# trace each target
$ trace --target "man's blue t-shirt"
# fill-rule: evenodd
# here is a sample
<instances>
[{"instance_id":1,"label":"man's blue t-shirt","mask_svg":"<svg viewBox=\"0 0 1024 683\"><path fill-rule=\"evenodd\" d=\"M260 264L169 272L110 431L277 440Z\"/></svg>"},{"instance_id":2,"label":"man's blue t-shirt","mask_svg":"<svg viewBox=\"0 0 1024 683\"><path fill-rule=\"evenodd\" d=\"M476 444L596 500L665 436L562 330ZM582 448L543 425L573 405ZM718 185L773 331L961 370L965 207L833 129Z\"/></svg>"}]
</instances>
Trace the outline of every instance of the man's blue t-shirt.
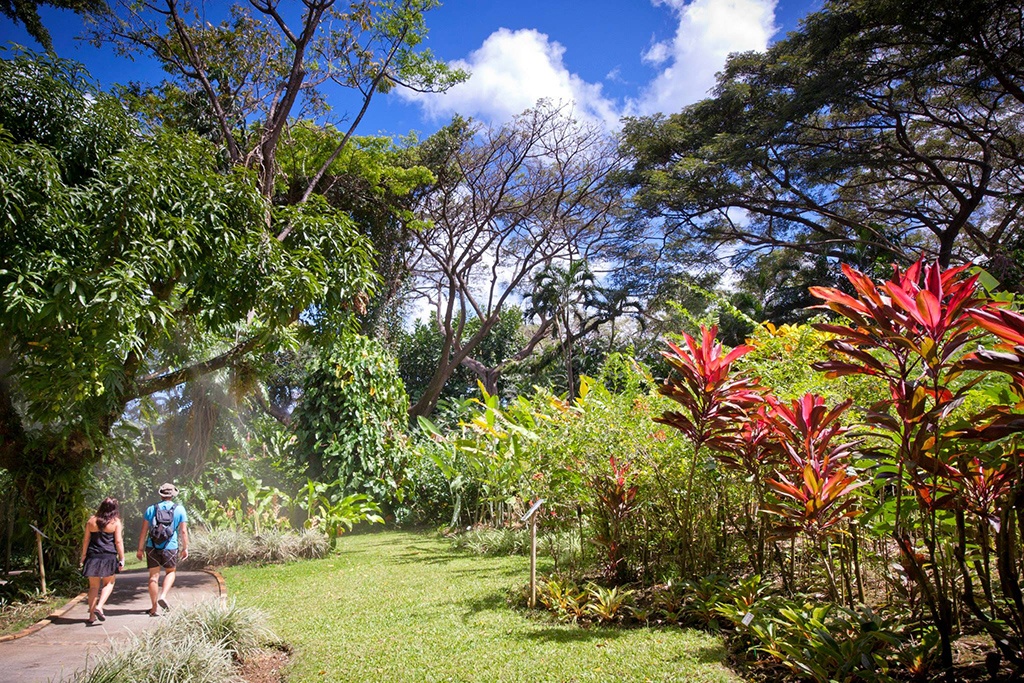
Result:
<instances>
[{"instance_id":1,"label":"man's blue t-shirt","mask_svg":"<svg viewBox=\"0 0 1024 683\"><path fill-rule=\"evenodd\" d=\"M184 507L171 501L160 501L162 502L149 506L146 510L144 516L151 528L155 522L155 508L158 506L164 509L169 509L174 505L173 530L173 534L168 542L160 549L173 550L178 550L178 530L181 523L189 521ZM151 548L155 547L152 539L147 536L146 543L146 548Z\"/></svg>"}]
</instances>

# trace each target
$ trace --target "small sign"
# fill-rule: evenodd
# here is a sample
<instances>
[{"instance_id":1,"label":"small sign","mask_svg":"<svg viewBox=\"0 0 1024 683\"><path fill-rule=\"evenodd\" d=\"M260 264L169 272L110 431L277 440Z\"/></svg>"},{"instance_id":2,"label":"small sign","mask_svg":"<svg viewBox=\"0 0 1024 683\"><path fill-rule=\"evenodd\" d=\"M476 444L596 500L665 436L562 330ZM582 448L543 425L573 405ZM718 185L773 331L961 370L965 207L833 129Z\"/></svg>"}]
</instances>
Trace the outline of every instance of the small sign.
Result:
<instances>
[{"instance_id":1,"label":"small sign","mask_svg":"<svg viewBox=\"0 0 1024 683\"><path fill-rule=\"evenodd\" d=\"M545 501L544 499L538 499L526 513L521 517L521 521L526 522L537 512L540 507Z\"/></svg>"},{"instance_id":2,"label":"small sign","mask_svg":"<svg viewBox=\"0 0 1024 683\"><path fill-rule=\"evenodd\" d=\"M30 522L29 526L38 534L44 538L48 538L48 536L38 528L32 524Z\"/></svg>"},{"instance_id":3,"label":"small sign","mask_svg":"<svg viewBox=\"0 0 1024 683\"><path fill-rule=\"evenodd\" d=\"M741 623L745 626L749 626L753 621L755 616L753 612L748 612L743 618Z\"/></svg>"}]
</instances>

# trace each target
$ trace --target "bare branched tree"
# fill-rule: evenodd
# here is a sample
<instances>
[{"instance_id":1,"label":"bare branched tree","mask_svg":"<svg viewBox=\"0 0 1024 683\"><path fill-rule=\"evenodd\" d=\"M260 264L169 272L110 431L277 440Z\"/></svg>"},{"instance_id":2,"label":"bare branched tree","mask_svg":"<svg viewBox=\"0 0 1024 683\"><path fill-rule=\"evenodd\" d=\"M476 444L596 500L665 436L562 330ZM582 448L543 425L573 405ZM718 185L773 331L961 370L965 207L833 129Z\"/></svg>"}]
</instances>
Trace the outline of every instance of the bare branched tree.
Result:
<instances>
[{"instance_id":1,"label":"bare branched tree","mask_svg":"<svg viewBox=\"0 0 1024 683\"><path fill-rule=\"evenodd\" d=\"M201 95L202 108L209 117L216 137L224 146L230 163L258 169L261 192L268 197L273 196L277 171L277 150L289 121L306 114L323 115L330 110L319 88L332 83L357 94L355 113L339 129L345 131L335 150L309 179L298 203L305 203L353 135L375 95L400 87L423 91L445 90L466 76L435 60L428 50L416 50L426 34L424 13L440 4L435 0L397 0L375 1L304 0L298 20L276 0L255 0L231 6L229 18L215 26L205 19L205 7L175 0L155 0L141 3L123 3L115 13L101 15L93 35L94 42L113 41L124 53L147 52L159 58L174 84L186 93ZM290 223L277 239L284 240L294 227Z\"/></svg>"},{"instance_id":2,"label":"bare branched tree","mask_svg":"<svg viewBox=\"0 0 1024 683\"><path fill-rule=\"evenodd\" d=\"M417 245L408 263L416 293L430 302L443 342L436 370L426 390L409 411L416 416L430 413L447 379L461 363L474 371L489 390L493 390L504 366L488 368L471 356L508 305L521 301L533 274L549 265L580 260L598 260L614 226L618 195L609 191L607 180L618 165L611 140L602 129L573 120L568 108L543 101L498 130L483 129L459 122L453 125L449 155L436 187L422 199L421 210L433 227L415 234ZM511 361L527 357L547 334L553 320L542 317L534 334ZM466 338L466 322L475 317L482 324Z\"/></svg>"}]
</instances>

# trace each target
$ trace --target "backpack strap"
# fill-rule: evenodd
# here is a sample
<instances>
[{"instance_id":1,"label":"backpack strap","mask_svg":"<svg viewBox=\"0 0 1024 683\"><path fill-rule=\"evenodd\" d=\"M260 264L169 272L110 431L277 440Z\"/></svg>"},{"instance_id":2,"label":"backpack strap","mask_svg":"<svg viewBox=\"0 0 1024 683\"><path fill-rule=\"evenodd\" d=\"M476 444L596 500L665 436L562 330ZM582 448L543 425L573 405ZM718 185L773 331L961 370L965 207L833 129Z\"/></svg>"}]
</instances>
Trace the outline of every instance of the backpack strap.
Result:
<instances>
[{"instance_id":1,"label":"backpack strap","mask_svg":"<svg viewBox=\"0 0 1024 683\"><path fill-rule=\"evenodd\" d=\"M173 537L177 527L174 528L170 537L159 546L153 541L152 537L148 538L148 543L150 543L154 549L165 549ZM156 522L156 515L161 509L159 504L163 502L162 500L152 506L153 510L154 525ZM168 510L171 514L172 518L171 523L173 526L174 519L174 515L177 505L177 504L172 501L172 507L168 509L164 508L163 509Z\"/></svg>"}]
</instances>

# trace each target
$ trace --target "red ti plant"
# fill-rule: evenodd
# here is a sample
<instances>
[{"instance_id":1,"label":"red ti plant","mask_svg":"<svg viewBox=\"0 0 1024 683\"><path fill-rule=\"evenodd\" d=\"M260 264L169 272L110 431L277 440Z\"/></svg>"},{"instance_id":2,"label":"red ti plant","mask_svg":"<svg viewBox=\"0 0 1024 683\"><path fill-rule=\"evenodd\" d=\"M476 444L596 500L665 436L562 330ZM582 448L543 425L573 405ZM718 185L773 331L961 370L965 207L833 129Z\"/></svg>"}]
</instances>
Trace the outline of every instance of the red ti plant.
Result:
<instances>
[{"instance_id":1,"label":"red ti plant","mask_svg":"<svg viewBox=\"0 0 1024 683\"><path fill-rule=\"evenodd\" d=\"M820 396L808 393L787 406L772 399L767 419L779 446L789 462L766 483L777 495L778 503L764 505L765 512L780 516L783 522L775 527L776 534L785 537L803 533L807 535L821 554L828 577L831 596L835 601L839 598L829 537L841 532L841 523L859 514L852 492L865 484L849 467L850 454L859 446L859 441L840 441L849 429L840 424L839 418L852 405L849 400L830 410Z\"/></svg>"},{"instance_id":2,"label":"red ti plant","mask_svg":"<svg viewBox=\"0 0 1024 683\"><path fill-rule=\"evenodd\" d=\"M724 432L715 438L713 456L724 468L743 473L753 486L753 509L748 513L754 539L753 556L756 573L761 574L764 570L765 546L767 539L766 519L760 513L764 505L766 472L780 459L779 449L773 440L775 435L766 415L766 404L762 404L754 414L748 413L739 423L738 428L731 432Z\"/></svg>"},{"instance_id":3,"label":"red ti plant","mask_svg":"<svg viewBox=\"0 0 1024 683\"><path fill-rule=\"evenodd\" d=\"M674 371L659 389L660 393L676 401L682 408L678 411L666 411L654 421L674 427L687 436L692 446L692 458L688 472L682 523L684 552L692 555L694 546L694 478L703 449L727 450L733 445L735 432L746 420L748 414L761 402L765 391L754 378L732 372L732 365L736 360L751 351L752 347L741 345L727 352L716 340L717 327L706 328L701 326L701 343L684 333L685 348L669 342L669 351L661 352Z\"/></svg>"},{"instance_id":4,"label":"red ti plant","mask_svg":"<svg viewBox=\"0 0 1024 683\"><path fill-rule=\"evenodd\" d=\"M872 406L867 421L893 442L896 473L894 535L909 562L917 557L909 532L919 532L928 552L927 564L908 568L910 574L929 584L920 586L941 638L942 662L949 672L953 662L950 636L953 626L951 593L957 586L942 560L947 554L937 532L939 508L955 506L957 498L939 495L947 486L959 490L962 474L958 466L967 458L945 434L945 424L979 378L965 379L960 361L966 346L976 340L976 322L969 312L987 301L979 294L976 276L966 277L965 266L943 270L938 264L919 261L903 272L896 266L892 278L879 287L865 275L845 265L843 271L856 293L852 296L832 288L812 287L810 292L825 303L821 305L846 318L851 325L821 324L815 327L837 336L826 344L836 357L815 367L830 377L858 374L882 378L888 385L891 398ZM904 488L909 487L914 492L921 523L913 525L903 504Z\"/></svg>"},{"instance_id":5,"label":"red ti plant","mask_svg":"<svg viewBox=\"0 0 1024 683\"><path fill-rule=\"evenodd\" d=\"M668 378L660 389L660 393L678 402L683 411L667 411L655 421L675 427L684 433L698 448L732 432L750 408L761 402L764 391L753 378L733 373L731 366L736 360L754 349L743 344L728 352L716 341L717 327L706 328L701 326L702 339L699 346L693 336L683 333L686 349L668 341L669 350L661 353L675 372L675 376Z\"/></svg>"},{"instance_id":6,"label":"red ti plant","mask_svg":"<svg viewBox=\"0 0 1024 683\"><path fill-rule=\"evenodd\" d=\"M601 527L596 540L598 544L604 546L607 552L607 560L606 569L609 577L618 583L623 583L629 580L624 561L623 547L625 536L623 524L635 507L638 488L630 479L631 464L627 462L620 462L612 455L609 460L611 473L596 476L594 481L596 493L600 504L601 517L598 521Z\"/></svg>"},{"instance_id":7,"label":"red ti plant","mask_svg":"<svg viewBox=\"0 0 1024 683\"><path fill-rule=\"evenodd\" d=\"M1001 304L991 302L968 312L973 320L1000 340L996 350L980 350L967 356L962 364L965 368L1008 375L1015 398L1003 399L1008 403L993 405L983 413L972 428L960 432L967 438L994 444L999 461L984 463L975 459L966 488L968 509L988 521L980 531L983 566L979 571L984 597L990 609L983 612L968 584L965 602L982 621L1003 653L1020 671L1024 669L1024 603L1019 570L1021 512L1024 508L1024 455L1019 438L1024 431L1024 322L1024 314L1003 308ZM995 554L1002 600L993 600L990 584L988 526L994 530ZM957 556L964 574L967 570L962 549ZM985 618L990 611L994 618Z\"/></svg>"},{"instance_id":8,"label":"red ti plant","mask_svg":"<svg viewBox=\"0 0 1024 683\"><path fill-rule=\"evenodd\" d=\"M970 310L969 315L980 326L1000 339L999 351L982 350L972 354L965 359L964 365L972 369L1001 372L1009 375L1019 398L1024 400L1024 315L1016 311L1001 308L991 303L985 307ZM1015 431L1024 431L1023 426Z\"/></svg>"}]
</instances>

